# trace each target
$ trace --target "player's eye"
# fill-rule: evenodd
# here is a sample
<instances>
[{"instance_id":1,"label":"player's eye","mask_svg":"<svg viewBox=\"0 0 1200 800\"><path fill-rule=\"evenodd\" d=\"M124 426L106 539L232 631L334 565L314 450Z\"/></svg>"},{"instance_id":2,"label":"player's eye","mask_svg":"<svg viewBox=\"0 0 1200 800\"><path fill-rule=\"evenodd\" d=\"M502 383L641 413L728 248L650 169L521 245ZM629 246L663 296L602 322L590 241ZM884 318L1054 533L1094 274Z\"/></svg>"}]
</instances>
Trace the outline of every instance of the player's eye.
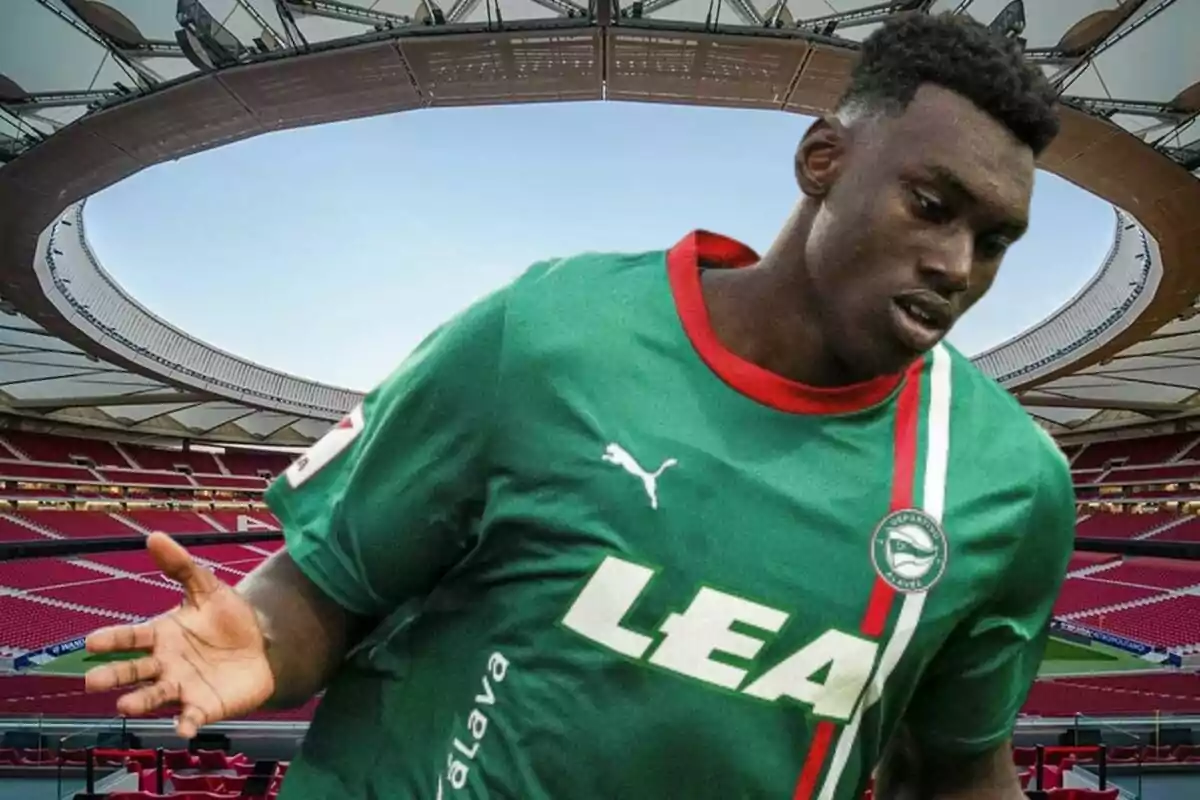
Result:
<instances>
[{"instance_id":1,"label":"player's eye","mask_svg":"<svg viewBox=\"0 0 1200 800\"><path fill-rule=\"evenodd\" d=\"M1006 236L990 235L979 238L977 245L977 250L980 256L990 260L1002 257L1012 242Z\"/></svg>"},{"instance_id":2,"label":"player's eye","mask_svg":"<svg viewBox=\"0 0 1200 800\"><path fill-rule=\"evenodd\" d=\"M931 191L920 188L911 188L910 193L916 214L923 219L936 223L944 223L950 219L951 213L949 206Z\"/></svg>"}]
</instances>

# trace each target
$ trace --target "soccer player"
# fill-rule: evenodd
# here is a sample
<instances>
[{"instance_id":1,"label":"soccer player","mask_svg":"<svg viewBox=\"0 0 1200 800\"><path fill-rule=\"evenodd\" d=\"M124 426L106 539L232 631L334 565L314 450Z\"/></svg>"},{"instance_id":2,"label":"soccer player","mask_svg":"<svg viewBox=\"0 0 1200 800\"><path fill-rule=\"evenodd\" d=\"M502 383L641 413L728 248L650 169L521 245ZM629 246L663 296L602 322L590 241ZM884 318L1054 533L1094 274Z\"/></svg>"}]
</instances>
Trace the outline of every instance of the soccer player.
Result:
<instances>
[{"instance_id":1,"label":"soccer player","mask_svg":"<svg viewBox=\"0 0 1200 800\"><path fill-rule=\"evenodd\" d=\"M1073 539L1073 493L1064 457L1010 396L941 340L958 317L989 288L1006 250L1026 229L1037 155L1058 132L1051 90L1017 45L964 18L915 15L887 23L869 38L839 110L809 127L793 160L800 202L765 255L713 233L693 232L667 251L547 260L445 324L267 492L287 546L231 590L160 533L148 541L157 562L188 590L183 607L143 624L106 629L88 638L91 653L145 651L144 657L92 669L87 688L137 687L117 702L122 714L141 714L178 701L180 735L268 704L296 704L327 690L282 792L284 800L331 798L795 798L858 799L879 765L878 796L1005 800L1021 796L1008 746L1014 721L1034 676Z\"/></svg>"}]
</instances>

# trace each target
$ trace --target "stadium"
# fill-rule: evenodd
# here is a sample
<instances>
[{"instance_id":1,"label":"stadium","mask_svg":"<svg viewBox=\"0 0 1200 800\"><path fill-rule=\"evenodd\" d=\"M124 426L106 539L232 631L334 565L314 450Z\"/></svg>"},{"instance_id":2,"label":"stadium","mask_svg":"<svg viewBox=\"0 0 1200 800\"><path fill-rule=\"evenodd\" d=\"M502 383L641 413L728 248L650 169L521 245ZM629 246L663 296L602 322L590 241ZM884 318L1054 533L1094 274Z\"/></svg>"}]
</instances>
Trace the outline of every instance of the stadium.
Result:
<instances>
[{"instance_id":1,"label":"stadium","mask_svg":"<svg viewBox=\"0 0 1200 800\"><path fill-rule=\"evenodd\" d=\"M1109 252L1073 298L1039 324L975 357L975 364L1007 389L1058 442L1070 464L1077 495L1077 549L1055 611L1052 640L1016 732L1016 767L1030 789L1051 797L1200 798L1200 282L1200 59L1187 33L1200 29L1200 4L1187 0L661 0L581 3L569 0L458 0L445 8L430 0L106 0L11 0L0 11L0 552L0 798L120 797L272 797L319 698L297 710L216 725L188 748L173 736L169 714L142 720L115 717L115 694L84 695L82 636L101 626L151 617L180 603L180 588L158 572L141 545L151 530L177 535L227 583L235 583L281 545L281 532L261 497L269 482L361 399L360 393L293 376L213 347L142 306L108 272L90 245L84 210L90 196L148 167L272 131L416 109L519 103L606 101L708 105L813 115L828 111L843 89L860 40L898 12L964 13L1020 39L1061 93L1063 131L1039 164L1113 206ZM18 70L20 42L88 69Z\"/></svg>"}]
</instances>

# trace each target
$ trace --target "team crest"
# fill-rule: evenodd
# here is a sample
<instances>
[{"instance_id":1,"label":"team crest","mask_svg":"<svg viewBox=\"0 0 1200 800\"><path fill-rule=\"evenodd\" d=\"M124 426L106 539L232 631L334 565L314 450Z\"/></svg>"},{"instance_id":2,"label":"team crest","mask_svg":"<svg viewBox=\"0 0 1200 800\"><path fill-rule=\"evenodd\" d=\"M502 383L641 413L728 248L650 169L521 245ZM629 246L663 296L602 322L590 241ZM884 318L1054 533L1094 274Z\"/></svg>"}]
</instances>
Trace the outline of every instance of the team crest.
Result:
<instances>
[{"instance_id":1,"label":"team crest","mask_svg":"<svg viewBox=\"0 0 1200 800\"><path fill-rule=\"evenodd\" d=\"M905 593L921 593L929 590L940 580L946 568L948 549L945 535L937 521L924 512L916 509L904 509L890 514L879 523L872 537L871 554L874 567L879 576L897 591Z\"/></svg>"}]
</instances>

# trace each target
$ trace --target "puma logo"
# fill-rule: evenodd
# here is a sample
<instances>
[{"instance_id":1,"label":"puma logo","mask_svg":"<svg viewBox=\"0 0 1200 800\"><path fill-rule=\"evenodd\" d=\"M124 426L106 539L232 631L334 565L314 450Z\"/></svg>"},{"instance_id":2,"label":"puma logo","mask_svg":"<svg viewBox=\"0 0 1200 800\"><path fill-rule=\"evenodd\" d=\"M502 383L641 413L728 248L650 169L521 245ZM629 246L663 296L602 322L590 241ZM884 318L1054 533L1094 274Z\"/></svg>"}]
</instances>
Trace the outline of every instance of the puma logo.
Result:
<instances>
[{"instance_id":1,"label":"puma logo","mask_svg":"<svg viewBox=\"0 0 1200 800\"><path fill-rule=\"evenodd\" d=\"M658 510L658 491L657 482L662 473L669 468L677 465L677 460L673 458L666 459L654 472L647 472L620 444L613 443L608 445L602 457L603 461L620 467L630 474L640 479L650 502L652 510Z\"/></svg>"}]
</instances>

